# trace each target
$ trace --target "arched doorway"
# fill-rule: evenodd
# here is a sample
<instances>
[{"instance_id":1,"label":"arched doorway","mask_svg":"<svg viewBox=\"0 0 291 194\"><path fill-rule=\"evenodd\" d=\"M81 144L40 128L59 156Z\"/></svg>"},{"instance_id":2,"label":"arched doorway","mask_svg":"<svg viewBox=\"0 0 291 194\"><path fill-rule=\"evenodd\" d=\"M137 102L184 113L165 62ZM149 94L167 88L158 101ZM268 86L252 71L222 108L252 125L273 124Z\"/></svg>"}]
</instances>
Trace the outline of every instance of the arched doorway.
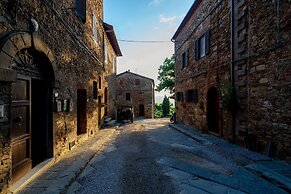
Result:
<instances>
[{"instance_id":1,"label":"arched doorway","mask_svg":"<svg viewBox=\"0 0 291 194\"><path fill-rule=\"evenodd\" d=\"M209 89L207 95L207 125L208 131L216 133L219 133L219 95L218 90L214 87L213 87Z\"/></svg>"},{"instance_id":2,"label":"arched doorway","mask_svg":"<svg viewBox=\"0 0 291 194\"><path fill-rule=\"evenodd\" d=\"M53 134L52 112L53 102L53 87L58 86L58 72L56 71L56 61L50 49L42 41L37 35L19 31L12 31L3 34L0 38L0 71L1 75L0 80L9 83L9 88L5 93L10 95L12 100L6 101L6 106L9 107L8 114L8 119L9 133L1 134L5 140L10 143L5 145L12 157L12 178L10 171L6 171L8 176L12 179L12 183L27 173L32 168L47 158L53 157L53 147L54 143Z\"/></svg>"},{"instance_id":3,"label":"arched doorway","mask_svg":"<svg viewBox=\"0 0 291 194\"><path fill-rule=\"evenodd\" d=\"M144 117L145 115L145 106L142 104L140 104L139 107L139 117Z\"/></svg>"},{"instance_id":4,"label":"arched doorway","mask_svg":"<svg viewBox=\"0 0 291 194\"><path fill-rule=\"evenodd\" d=\"M48 158L53 157L53 147L52 106L52 84L54 76L50 62L44 53L40 52L33 48L25 48L17 52L10 67L17 72L17 81L12 84L12 109L11 113L12 125L11 133L12 155L12 181L14 182L25 174L31 169Z\"/></svg>"}]
</instances>

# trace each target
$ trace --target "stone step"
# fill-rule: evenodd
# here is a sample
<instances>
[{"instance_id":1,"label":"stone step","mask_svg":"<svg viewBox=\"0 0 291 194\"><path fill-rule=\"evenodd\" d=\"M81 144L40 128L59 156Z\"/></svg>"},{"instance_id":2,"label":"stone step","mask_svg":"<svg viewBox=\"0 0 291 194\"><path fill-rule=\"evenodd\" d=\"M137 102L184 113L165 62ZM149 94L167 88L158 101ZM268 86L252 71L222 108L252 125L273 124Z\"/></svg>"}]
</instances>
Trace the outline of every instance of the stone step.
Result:
<instances>
[{"instance_id":1,"label":"stone step","mask_svg":"<svg viewBox=\"0 0 291 194\"><path fill-rule=\"evenodd\" d=\"M263 162L251 164L245 167L246 169L255 174L270 182L280 188L288 192L289 193L291 193L291 164L285 163L287 162L277 161L271 161L269 162Z\"/></svg>"}]
</instances>

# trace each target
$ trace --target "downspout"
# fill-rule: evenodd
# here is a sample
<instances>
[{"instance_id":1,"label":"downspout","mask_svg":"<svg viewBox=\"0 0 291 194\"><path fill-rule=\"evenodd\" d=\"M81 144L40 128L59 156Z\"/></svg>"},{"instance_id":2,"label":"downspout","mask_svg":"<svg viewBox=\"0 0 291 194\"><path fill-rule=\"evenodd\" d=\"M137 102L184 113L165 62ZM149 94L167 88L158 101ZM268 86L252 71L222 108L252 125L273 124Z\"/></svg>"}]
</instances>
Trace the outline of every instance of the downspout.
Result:
<instances>
[{"instance_id":1,"label":"downspout","mask_svg":"<svg viewBox=\"0 0 291 194\"><path fill-rule=\"evenodd\" d=\"M230 0L231 2L231 57L230 70L231 88L233 91L235 86L234 81L234 57L235 59L234 52L234 38L235 34L234 29L234 10L234 0ZM235 131L236 125L235 121L236 117L236 113L234 112L232 112L232 143L235 143L236 139Z\"/></svg>"}]
</instances>

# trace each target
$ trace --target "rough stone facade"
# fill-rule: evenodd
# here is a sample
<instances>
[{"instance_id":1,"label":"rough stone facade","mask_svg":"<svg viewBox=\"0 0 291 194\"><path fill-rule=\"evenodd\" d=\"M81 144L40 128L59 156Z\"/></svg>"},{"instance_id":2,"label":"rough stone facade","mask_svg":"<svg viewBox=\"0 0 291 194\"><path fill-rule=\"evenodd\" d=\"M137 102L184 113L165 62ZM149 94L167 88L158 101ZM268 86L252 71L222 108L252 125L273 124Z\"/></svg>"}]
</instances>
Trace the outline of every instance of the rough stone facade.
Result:
<instances>
[{"instance_id":1,"label":"rough stone facade","mask_svg":"<svg viewBox=\"0 0 291 194\"><path fill-rule=\"evenodd\" d=\"M176 81L176 109L178 122L194 126L202 131L216 135L224 138L253 150L284 159L290 160L291 133L290 128L291 124L290 103L291 99L290 90L290 65L291 61L290 40L290 18L291 2L287 0L283 1L240 1L234 0L230 1L210 0L212 1L196 0L180 26L174 36L176 61L175 65ZM206 47L206 56L199 58L199 44L195 44L205 33L208 29L209 36L205 36L209 43ZM226 97L233 97L231 108L227 107ZM188 100L189 90L194 90L194 99ZM234 95L230 95L233 87Z\"/></svg>"},{"instance_id":2,"label":"rough stone facade","mask_svg":"<svg viewBox=\"0 0 291 194\"><path fill-rule=\"evenodd\" d=\"M141 117L150 118L154 118L154 106L155 102L154 91L155 86L154 84L154 80L128 71L122 73L117 75L117 108L119 109L123 106L132 106L134 109L134 118Z\"/></svg>"},{"instance_id":3,"label":"rough stone facade","mask_svg":"<svg viewBox=\"0 0 291 194\"><path fill-rule=\"evenodd\" d=\"M11 1L5 0L0 2L0 99L0 106L4 106L4 117L0 117L0 125L1 129L0 136L0 192L7 192L12 181L12 139L10 135L14 121L11 109L13 102L13 86L21 75L30 82L34 78L27 74L28 71L20 71L13 69L13 64L19 60L22 51L33 52L26 56L32 56L32 63L41 57L41 61L52 71L49 87L48 101L50 105L47 112L48 118L48 132L52 137L47 140L51 144L49 157L57 158L69 150L77 143L96 133L102 124L106 109L108 115L112 116L116 115L115 88L114 84L116 79L116 57L122 55L115 50L117 45L113 45L103 27L103 0L93 1L86 1L86 7L85 11L86 21L77 12L76 8L79 1L72 1L68 0L62 1L53 0ZM106 63L104 48L106 44L109 59ZM83 129L78 132L80 123L79 117L81 117ZM29 122L33 125L36 121L32 115ZM79 99L85 104L79 106ZM32 90L28 84L32 95L36 95ZM98 35L94 39L94 31ZM79 95L79 91L86 95ZM80 116L80 109L84 111ZM96 20L92 19L94 13ZM38 53L36 58L33 53ZM104 99L109 96L108 101Z\"/></svg>"},{"instance_id":4,"label":"rough stone facade","mask_svg":"<svg viewBox=\"0 0 291 194\"><path fill-rule=\"evenodd\" d=\"M287 0L275 1L252 1L246 2L245 6L249 9L246 16L248 19L248 45L247 49L249 60L247 69L248 85L248 101L249 99L247 129L249 134L254 135L254 150L262 152L268 152L271 154L285 159L291 162L291 70L291 1Z\"/></svg>"},{"instance_id":5,"label":"rough stone facade","mask_svg":"<svg viewBox=\"0 0 291 194\"><path fill-rule=\"evenodd\" d=\"M175 39L175 52L176 58L175 69L176 83L175 81L176 92L181 92L184 98L176 102L176 110L178 122L184 123L189 125L193 125L199 129L206 132L207 130L207 96L209 88L215 88L219 91L222 84L229 80L230 76L229 68L230 54L230 18L228 17L229 11L227 4L224 0L219 2L215 1L203 1L197 5L196 10L180 33ZM206 56L199 59L200 60L195 59L195 40L196 40L208 31L210 32L209 52ZM219 108L219 125L216 134L221 136L227 134L230 130L231 125L229 113ZM187 100L187 90L197 90L197 101L193 102ZM182 67L182 61L181 57L188 49L188 64L184 67ZM219 97L219 101L221 101L221 97Z\"/></svg>"}]
</instances>

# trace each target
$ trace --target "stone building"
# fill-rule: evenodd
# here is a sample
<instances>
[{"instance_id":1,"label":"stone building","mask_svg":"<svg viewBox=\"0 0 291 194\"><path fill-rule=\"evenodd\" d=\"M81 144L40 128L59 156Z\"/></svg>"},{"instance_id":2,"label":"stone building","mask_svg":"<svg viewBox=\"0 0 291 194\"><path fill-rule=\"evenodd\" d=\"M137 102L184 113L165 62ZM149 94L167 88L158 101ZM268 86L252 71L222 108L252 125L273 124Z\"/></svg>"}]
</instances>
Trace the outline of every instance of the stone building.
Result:
<instances>
[{"instance_id":1,"label":"stone building","mask_svg":"<svg viewBox=\"0 0 291 194\"><path fill-rule=\"evenodd\" d=\"M246 147L252 150L288 160L291 160L291 81L291 49L290 45L291 35L291 1L262 1L234 0L229 1L215 0L196 0L173 36L176 60L175 66L176 82L176 110L178 122L193 126L206 133L210 133Z\"/></svg>"},{"instance_id":2,"label":"stone building","mask_svg":"<svg viewBox=\"0 0 291 194\"><path fill-rule=\"evenodd\" d=\"M78 0L73 1L69 0L62 1L52 0L13 1L3 0L0 4L0 144L0 192L7 192L10 186L33 168L41 163L45 165L49 158L57 160L59 156L69 150L76 144L97 133L106 114L112 116L116 115L116 104L114 98L116 91L114 85L116 78L116 56L122 56L112 26L103 22L103 0L90 1Z\"/></svg>"},{"instance_id":3,"label":"stone building","mask_svg":"<svg viewBox=\"0 0 291 194\"><path fill-rule=\"evenodd\" d=\"M132 106L134 109L134 118L141 117L150 118L154 118L154 106L155 102L154 89L155 87L154 80L131 72L127 71L117 75L117 109L119 109L123 106Z\"/></svg>"}]
</instances>

